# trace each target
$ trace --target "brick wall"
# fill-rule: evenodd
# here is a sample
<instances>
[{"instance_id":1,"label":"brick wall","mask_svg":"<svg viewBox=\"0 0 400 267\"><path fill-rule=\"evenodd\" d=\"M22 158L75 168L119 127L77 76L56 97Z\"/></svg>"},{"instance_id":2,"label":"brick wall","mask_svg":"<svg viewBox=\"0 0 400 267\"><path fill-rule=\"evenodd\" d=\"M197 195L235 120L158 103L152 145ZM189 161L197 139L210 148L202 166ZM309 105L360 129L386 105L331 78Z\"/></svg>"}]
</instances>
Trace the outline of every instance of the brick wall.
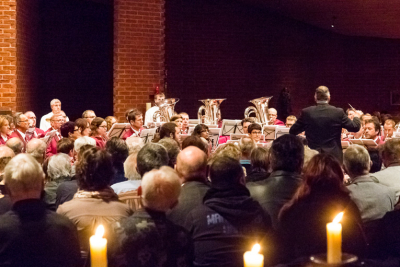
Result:
<instances>
[{"instance_id":1,"label":"brick wall","mask_svg":"<svg viewBox=\"0 0 400 267\"><path fill-rule=\"evenodd\" d=\"M327 85L331 90L332 98L331 103L346 109L349 103L356 107L368 112L376 110L398 111L398 106L390 106L390 91L399 89L400 55L400 40L393 40L373 38L349 37L316 28L300 22L273 14L268 11L235 0L194 0L190 1L180 0L171 0L166 2L166 20L165 24L166 40L166 51L165 62L167 72L168 96L182 98L176 107L176 111L187 111L191 117L196 116L198 107L202 104L197 100L205 98L228 98L221 106L223 118L242 118L245 108L250 105L249 100L263 96L273 96L271 106L276 107L279 93L285 86L291 91L293 112L296 116L301 109L313 103L313 92L318 85Z\"/></svg>"},{"instance_id":2,"label":"brick wall","mask_svg":"<svg viewBox=\"0 0 400 267\"><path fill-rule=\"evenodd\" d=\"M116 0L114 2L114 115L123 121L126 110L133 108L139 108L143 113L145 110L145 103L150 102L155 92L156 86L163 85L164 79L164 0L138 0L134 1Z\"/></svg>"},{"instance_id":3,"label":"brick wall","mask_svg":"<svg viewBox=\"0 0 400 267\"><path fill-rule=\"evenodd\" d=\"M0 1L0 110L16 110L16 37L16 0L11 0L9 1Z\"/></svg>"}]
</instances>

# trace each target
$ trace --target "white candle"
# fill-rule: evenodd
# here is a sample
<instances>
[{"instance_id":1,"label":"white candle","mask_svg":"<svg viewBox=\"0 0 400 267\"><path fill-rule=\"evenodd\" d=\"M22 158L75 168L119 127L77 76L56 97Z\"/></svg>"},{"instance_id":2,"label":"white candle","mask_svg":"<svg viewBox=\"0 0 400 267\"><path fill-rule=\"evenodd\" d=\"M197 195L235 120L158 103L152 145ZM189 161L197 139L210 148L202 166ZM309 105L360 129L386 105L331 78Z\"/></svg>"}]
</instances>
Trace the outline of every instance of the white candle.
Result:
<instances>
[{"instance_id":1,"label":"white candle","mask_svg":"<svg viewBox=\"0 0 400 267\"><path fill-rule=\"evenodd\" d=\"M244 266L247 267L263 267L264 260L264 256L258 253L260 250L260 246L259 244L255 244L252 249L252 251L248 251L244 253Z\"/></svg>"},{"instance_id":2,"label":"white candle","mask_svg":"<svg viewBox=\"0 0 400 267\"><path fill-rule=\"evenodd\" d=\"M341 220L343 216L343 212L340 212L334 219L332 223L328 223L326 227L327 227L327 259L328 263L333 264L340 263L342 259L342 252L341 248L342 242L342 225L340 224L340 220Z\"/></svg>"},{"instance_id":3,"label":"white candle","mask_svg":"<svg viewBox=\"0 0 400 267\"><path fill-rule=\"evenodd\" d=\"M151 108L151 103L146 103L146 111Z\"/></svg>"},{"instance_id":4,"label":"white candle","mask_svg":"<svg viewBox=\"0 0 400 267\"><path fill-rule=\"evenodd\" d=\"M101 225L99 225L96 230L96 231L95 235L91 236L90 239L90 247L91 263L91 267L107 267L107 239L103 238L104 232L104 227Z\"/></svg>"}]
</instances>

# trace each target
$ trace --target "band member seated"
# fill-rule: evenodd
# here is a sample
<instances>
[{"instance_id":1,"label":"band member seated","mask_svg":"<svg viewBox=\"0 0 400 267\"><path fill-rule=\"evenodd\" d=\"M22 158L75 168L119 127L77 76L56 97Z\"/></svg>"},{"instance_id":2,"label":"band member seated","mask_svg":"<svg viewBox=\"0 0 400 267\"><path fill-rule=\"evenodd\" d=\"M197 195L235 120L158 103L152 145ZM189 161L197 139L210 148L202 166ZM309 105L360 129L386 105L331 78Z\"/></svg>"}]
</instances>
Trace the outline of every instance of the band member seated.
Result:
<instances>
[{"instance_id":1,"label":"band member seated","mask_svg":"<svg viewBox=\"0 0 400 267\"><path fill-rule=\"evenodd\" d=\"M4 145L7 141L9 138L10 132L11 134L9 123L5 116L0 116L0 145Z\"/></svg>"},{"instance_id":2,"label":"band member seated","mask_svg":"<svg viewBox=\"0 0 400 267\"><path fill-rule=\"evenodd\" d=\"M179 114L182 118L182 126L181 133L184 134L188 134L189 128L189 115L187 113L183 112L179 113Z\"/></svg>"},{"instance_id":3,"label":"band member seated","mask_svg":"<svg viewBox=\"0 0 400 267\"><path fill-rule=\"evenodd\" d=\"M52 111L52 112L49 113L43 116L40 121L40 127L38 127L44 131L51 127L50 122L51 117L55 114L59 114L61 111L61 101L57 99L53 99L50 103ZM69 121L68 117L66 117L66 121Z\"/></svg>"},{"instance_id":4,"label":"band member seated","mask_svg":"<svg viewBox=\"0 0 400 267\"><path fill-rule=\"evenodd\" d=\"M61 114L57 114L52 116L50 121L51 123L51 128L46 132L46 136L48 136L47 142L46 157L50 157L53 155L57 154L57 143L62 137L60 131L60 129L63 123L64 119L63 119Z\"/></svg>"},{"instance_id":5,"label":"band member seated","mask_svg":"<svg viewBox=\"0 0 400 267\"><path fill-rule=\"evenodd\" d=\"M286 127L290 128L297 120L297 118L295 116L291 115L287 117L286 120L286 124L285 122Z\"/></svg>"},{"instance_id":6,"label":"band member seated","mask_svg":"<svg viewBox=\"0 0 400 267\"><path fill-rule=\"evenodd\" d=\"M78 128L79 132L81 136L85 136L89 137L90 135L91 130L90 128L90 124L87 120L83 118L80 118L76 120L75 123Z\"/></svg>"},{"instance_id":7,"label":"band member seated","mask_svg":"<svg viewBox=\"0 0 400 267\"><path fill-rule=\"evenodd\" d=\"M96 117L92 122L90 125L91 132L91 136L96 142L96 147L103 149L105 148L106 141L107 125L106 121L102 118L100 117Z\"/></svg>"},{"instance_id":8,"label":"band member seated","mask_svg":"<svg viewBox=\"0 0 400 267\"><path fill-rule=\"evenodd\" d=\"M365 121L364 130L364 138L367 139L371 139L375 141L378 145L382 144L385 142L381 139L380 132L380 124L377 120L371 119Z\"/></svg>"},{"instance_id":9,"label":"band member seated","mask_svg":"<svg viewBox=\"0 0 400 267\"><path fill-rule=\"evenodd\" d=\"M40 138L44 137L44 131L36 127L36 115L31 111L27 111L25 114L25 116L27 116L29 123L29 128L27 132L27 141L31 140L33 138Z\"/></svg>"},{"instance_id":10,"label":"band member seated","mask_svg":"<svg viewBox=\"0 0 400 267\"><path fill-rule=\"evenodd\" d=\"M95 112L92 110L85 110L82 115L82 118L85 118L89 123L89 125L96 116Z\"/></svg>"},{"instance_id":11,"label":"band member seated","mask_svg":"<svg viewBox=\"0 0 400 267\"><path fill-rule=\"evenodd\" d=\"M203 124L198 124L194 129L192 135L193 136L199 137L204 143L210 147L209 141L209 129L207 125Z\"/></svg>"},{"instance_id":12,"label":"band member seated","mask_svg":"<svg viewBox=\"0 0 400 267\"><path fill-rule=\"evenodd\" d=\"M116 117L112 116L107 116L105 119L105 120L107 123L107 133L115 123L118 123L118 121Z\"/></svg>"},{"instance_id":13,"label":"band member seated","mask_svg":"<svg viewBox=\"0 0 400 267\"><path fill-rule=\"evenodd\" d=\"M181 115L173 115L170 120L170 122L174 122L179 129L180 134L182 131L182 119Z\"/></svg>"},{"instance_id":14,"label":"band member seated","mask_svg":"<svg viewBox=\"0 0 400 267\"><path fill-rule=\"evenodd\" d=\"M23 150L25 153L26 142L27 144L26 137L26 133L29 127L28 119L23 113L17 112L14 117L14 121L16 126L15 130L10 134L9 139L16 137L20 139L23 143L24 148Z\"/></svg>"},{"instance_id":15,"label":"band member seated","mask_svg":"<svg viewBox=\"0 0 400 267\"><path fill-rule=\"evenodd\" d=\"M253 123L249 125L248 129L248 133L249 137L255 141L256 143L263 142L261 139L262 129L260 125L256 123Z\"/></svg>"},{"instance_id":16,"label":"band member seated","mask_svg":"<svg viewBox=\"0 0 400 267\"><path fill-rule=\"evenodd\" d=\"M127 118L128 121L131 127L130 129L126 131L122 137L123 140L126 140L127 138L132 136L139 137L141 132L144 128L142 127L143 125L143 114L137 109L133 109L132 111L128 113Z\"/></svg>"},{"instance_id":17,"label":"band member seated","mask_svg":"<svg viewBox=\"0 0 400 267\"><path fill-rule=\"evenodd\" d=\"M281 121L277 119L277 110L273 108L269 108L268 111L268 118L271 125L275 125L284 126L286 125Z\"/></svg>"},{"instance_id":18,"label":"band member seated","mask_svg":"<svg viewBox=\"0 0 400 267\"><path fill-rule=\"evenodd\" d=\"M347 115L349 119L353 120L354 116L355 116L355 112L354 109L348 108L346 111L346 115Z\"/></svg>"},{"instance_id":19,"label":"band member seated","mask_svg":"<svg viewBox=\"0 0 400 267\"><path fill-rule=\"evenodd\" d=\"M146 111L145 116L145 122L144 122L146 126L153 122L155 122L153 118L154 113L157 111L159 111L159 105L165 100L165 96L164 93L159 93L154 96L154 98L155 106L152 107ZM159 121L159 118L156 120Z\"/></svg>"},{"instance_id":20,"label":"band member seated","mask_svg":"<svg viewBox=\"0 0 400 267\"><path fill-rule=\"evenodd\" d=\"M385 138L392 138L395 130L395 121L391 119L387 119L384 124L384 134L382 135L382 139L385 140L387 139Z\"/></svg>"}]
</instances>

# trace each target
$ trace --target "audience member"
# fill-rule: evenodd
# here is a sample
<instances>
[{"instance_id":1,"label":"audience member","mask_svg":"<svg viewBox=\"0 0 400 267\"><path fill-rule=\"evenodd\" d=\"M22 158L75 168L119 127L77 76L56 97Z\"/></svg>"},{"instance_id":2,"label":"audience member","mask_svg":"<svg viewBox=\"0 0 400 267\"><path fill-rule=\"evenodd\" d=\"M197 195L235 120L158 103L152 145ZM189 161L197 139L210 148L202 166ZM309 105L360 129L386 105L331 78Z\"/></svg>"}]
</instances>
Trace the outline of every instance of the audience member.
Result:
<instances>
[{"instance_id":1,"label":"audience member","mask_svg":"<svg viewBox=\"0 0 400 267\"><path fill-rule=\"evenodd\" d=\"M194 263L195 266L243 266L243 254L247 250L256 242L261 242L264 238L271 228L271 221L269 216L263 209L258 202L252 199L249 192L245 186L245 179L243 171L239 161L233 158L227 157L216 157L210 167L211 189L204 195L203 205L199 205L192 210L187 216L185 227L191 234L194 244L194 252L195 256Z\"/></svg>"},{"instance_id":2,"label":"audience member","mask_svg":"<svg viewBox=\"0 0 400 267\"><path fill-rule=\"evenodd\" d=\"M74 151L74 143L73 139L65 138L63 138L57 142L57 152L60 153L66 154L72 158L73 158L74 154L73 149Z\"/></svg>"},{"instance_id":3,"label":"audience member","mask_svg":"<svg viewBox=\"0 0 400 267\"><path fill-rule=\"evenodd\" d=\"M113 179L111 180L110 185L114 185L113 184L127 181L127 180L124 173L124 167L123 165L129 155L129 152L128 147L125 142L125 141L117 137L113 137L107 142L105 146L105 150L112 156L112 163L114 168L115 174Z\"/></svg>"},{"instance_id":4,"label":"audience member","mask_svg":"<svg viewBox=\"0 0 400 267\"><path fill-rule=\"evenodd\" d=\"M125 141L127 145L129 150L129 154L133 154L133 153L137 154L140 150L145 145L143 141L140 137L130 136L132 137L128 137Z\"/></svg>"},{"instance_id":5,"label":"audience member","mask_svg":"<svg viewBox=\"0 0 400 267\"><path fill-rule=\"evenodd\" d=\"M40 198L43 189L44 175L41 167L37 161L29 155L25 154L21 154L12 159L6 167L4 176L6 185L9 190L13 205L12 210L0 216L0 265L5 266L51 266L74 267L79 266L80 262L79 242L76 229L72 223L66 218L46 209Z\"/></svg>"},{"instance_id":6,"label":"audience member","mask_svg":"<svg viewBox=\"0 0 400 267\"><path fill-rule=\"evenodd\" d=\"M90 135L96 142L96 146L104 150L106 143L107 124L104 119L100 117L97 117L93 119L90 125L91 132Z\"/></svg>"},{"instance_id":7,"label":"audience member","mask_svg":"<svg viewBox=\"0 0 400 267\"><path fill-rule=\"evenodd\" d=\"M12 205L11 198L10 200L9 194L4 184L4 170L6 166L9 162L15 155L14 153L9 147L5 146L0 146L0 215L10 210Z\"/></svg>"},{"instance_id":8,"label":"audience member","mask_svg":"<svg viewBox=\"0 0 400 267\"><path fill-rule=\"evenodd\" d=\"M246 169L245 176L251 172L252 168L251 161L250 159L252 151L257 147L256 144L256 143L252 138L248 137L243 137L245 138L241 138L239 142L239 146L241 153L241 157L240 162L242 166ZM250 130L250 125L249 128Z\"/></svg>"},{"instance_id":9,"label":"audience member","mask_svg":"<svg viewBox=\"0 0 400 267\"><path fill-rule=\"evenodd\" d=\"M168 154L169 162L168 166L174 168L176 163L178 154L179 154L180 150L179 144L174 140L170 138L164 138L159 141L158 144L162 145L166 150Z\"/></svg>"},{"instance_id":10,"label":"audience member","mask_svg":"<svg viewBox=\"0 0 400 267\"><path fill-rule=\"evenodd\" d=\"M48 180L45 184L44 191L44 201L48 209L56 211L56 194L58 187L62 182L66 180L70 180L71 172L71 165L69 156L63 153L59 153L51 157L49 160L47 168Z\"/></svg>"},{"instance_id":11,"label":"audience member","mask_svg":"<svg viewBox=\"0 0 400 267\"><path fill-rule=\"evenodd\" d=\"M179 225L184 226L186 218L190 211L197 206L202 204L204 195L210 188L207 182L207 157L205 153L196 147L188 147L179 153L176 164L176 171L182 184L181 193L178 200L178 204L169 212L167 217L173 222Z\"/></svg>"},{"instance_id":12,"label":"audience member","mask_svg":"<svg viewBox=\"0 0 400 267\"><path fill-rule=\"evenodd\" d=\"M44 161L45 157L45 154L47 146L45 142L39 139L34 138L27 143L26 149L26 153L29 154L38 161L38 163L42 165Z\"/></svg>"},{"instance_id":13,"label":"audience member","mask_svg":"<svg viewBox=\"0 0 400 267\"><path fill-rule=\"evenodd\" d=\"M394 208L396 196L393 189L379 183L379 181L375 178L370 176L369 172L371 165L371 161L368 152L364 147L357 145L351 145L346 150L344 154L344 160L343 162L345 170L349 176L352 183L346 187L350 190L350 196L357 206L360 212L363 222L366 222L382 218L386 213L393 210Z\"/></svg>"},{"instance_id":14,"label":"audience member","mask_svg":"<svg viewBox=\"0 0 400 267\"><path fill-rule=\"evenodd\" d=\"M302 170L304 157L304 147L299 137L292 135L283 135L273 141L270 151L270 167L272 171L268 179L260 181L250 186L249 189L252 197L259 202L264 209L268 212L271 217L273 225L276 229L277 225L279 212L283 205L291 199L296 191L302 180L300 175Z\"/></svg>"},{"instance_id":15,"label":"audience member","mask_svg":"<svg viewBox=\"0 0 400 267\"><path fill-rule=\"evenodd\" d=\"M378 147L368 147L367 150L369 154L372 164L369 173L371 174L382 170L382 163L383 165L381 154L379 150L381 149Z\"/></svg>"},{"instance_id":16,"label":"audience member","mask_svg":"<svg viewBox=\"0 0 400 267\"><path fill-rule=\"evenodd\" d=\"M182 150L190 146L193 146L198 148L204 152L208 155L208 145L203 142L199 137L195 136L189 136L183 140L182 145Z\"/></svg>"},{"instance_id":17,"label":"audience member","mask_svg":"<svg viewBox=\"0 0 400 267\"><path fill-rule=\"evenodd\" d=\"M85 110L82 115L82 118L86 119L89 123L90 125L93 120L94 119L96 118L96 115L94 111L92 110Z\"/></svg>"},{"instance_id":18,"label":"audience member","mask_svg":"<svg viewBox=\"0 0 400 267\"><path fill-rule=\"evenodd\" d=\"M308 257L311 255L327 251L326 230L327 223L331 222L338 213L344 212L344 216L341 222L342 226L343 250L363 258L366 247L360 214L356 205L351 199L349 195L349 190L343 185L343 173L339 162L331 155L324 153L315 156L311 159L304 171L304 179L293 198L282 208L279 215L280 221L279 225L282 250L280 254L283 256L282 261L288 262L301 257Z\"/></svg>"},{"instance_id":19,"label":"audience member","mask_svg":"<svg viewBox=\"0 0 400 267\"><path fill-rule=\"evenodd\" d=\"M118 266L141 266L145 267L158 266L168 267L171 266L192 266L192 246L189 236L183 227L174 224L167 220L165 213L176 205L180 193L181 187L177 174L170 167L164 166L157 170L153 170L145 174L142 181L141 190L143 208L137 211L125 221L122 235L121 236L121 253L123 260Z\"/></svg>"},{"instance_id":20,"label":"audience member","mask_svg":"<svg viewBox=\"0 0 400 267\"><path fill-rule=\"evenodd\" d=\"M17 155L23 152L24 148L24 144L19 138L15 137L8 139L6 143L6 146L13 150L16 156Z\"/></svg>"},{"instance_id":21,"label":"audience member","mask_svg":"<svg viewBox=\"0 0 400 267\"><path fill-rule=\"evenodd\" d=\"M108 243L107 250L111 256L115 248L115 237L112 230L114 224L129 216L131 212L128 206L118 201L118 197L109 186L114 174L111 155L107 152L96 147L86 150L77 164L76 173L79 189L72 200L64 203L58 207L57 213L64 215L70 219L74 223L78 230L81 248L86 251L89 249L89 239L95 231L97 226L101 224L105 227Z\"/></svg>"},{"instance_id":22,"label":"audience member","mask_svg":"<svg viewBox=\"0 0 400 267\"><path fill-rule=\"evenodd\" d=\"M264 180L268 178L270 173L269 172L269 162L268 157L269 157L267 148L261 147L257 147L252 150L252 151L250 159L251 163L251 171L247 174L246 179L246 185L250 191L251 193L252 189L250 189L249 182L255 182Z\"/></svg>"},{"instance_id":23,"label":"audience member","mask_svg":"<svg viewBox=\"0 0 400 267\"><path fill-rule=\"evenodd\" d=\"M144 146L138 153L137 158L137 170L142 178L145 173L154 169L158 169L163 166L168 166L169 160L167 152L165 148L162 145L150 143Z\"/></svg>"},{"instance_id":24,"label":"audience member","mask_svg":"<svg viewBox=\"0 0 400 267\"><path fill-rule=\"evenodd\" d=\"M124 169L125 177L129 180L113 184L111 186L115 193L118 194L123 193L129 191L137 190L140 185L141 181L141 177L137 171L136 169L137 167L137 153L132 153L134 154L129 155L125 161L124 164Z\"/></svg>"},{"instance_id":25,"label":"audience member","mask_svg":"<svg viewBox=\"0 0 400 267\"><path fill-rule=\"evenodd\" d=\"M319 153L317 150L311 149L309 148L307 139L301 136L299 136L300 139L304 146L304 160L303 167L307 166L308 162L310 161L312 157Z\"/></svg>"}]
</instances>

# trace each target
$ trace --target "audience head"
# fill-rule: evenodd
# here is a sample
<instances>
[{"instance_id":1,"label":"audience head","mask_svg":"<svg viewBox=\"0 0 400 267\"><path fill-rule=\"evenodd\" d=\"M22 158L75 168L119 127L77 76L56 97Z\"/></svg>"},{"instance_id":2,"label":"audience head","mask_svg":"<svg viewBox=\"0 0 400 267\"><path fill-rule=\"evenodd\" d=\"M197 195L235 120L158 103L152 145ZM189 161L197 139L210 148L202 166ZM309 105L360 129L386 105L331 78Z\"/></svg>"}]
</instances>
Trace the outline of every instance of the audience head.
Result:
<instances>
[{"instance_id":1,"label":"audience head","mask_svg":"<svg viewBox=\"0 0 400 267\"><path fill-rule=\"evenodd\" d=\"M114 176L114 173L111 156L107 151L94 147L83 152L82 156L76 165L76 174L78 185L81 190L90 191L100 191L106 189L109 185Z\"/></svg>"},{"instance_id":2,"label":"audience head","mask_svg":"<svg viewBox=\"0 0 400 267\"><path fill-rule=\"evenodd\" d=\"M383 163L379 147L378 148L370 147L371 148L367 148L369 155L370 158L372 163L371 162L371 167L369 171L370 173L374 173L379 171L382 170L382 163Z\"/></svg>"},{"instance_id":3,"label":"audience head","mask_svg":"<svg viewBox=\"0 0 400 267\"><path fill-rule=\"evenodd\" d=\"M22 152L24 145L22 141L18 138L17 137L13 137L13 138L7 140L6 142L6 146L10 148L14 151L15 155L16 155Z\"/></svg>"},{"instance_id":4,"label":"audience head","mask_svg":"<svg viewBox=\"0 0 400 267\"><path fill-rule=\"evenodd\" d=\"M39 199L41 195L44 185L44 174L42 168L38 162L31 156L27 154L20 154L11 159L7 165L4 170L4 178L5 184L10 194L11 199L14 203L20 200L29 199Z\"/></svg>"},{"instance_id":5,"label":"audience head","mask_svg":"<svg viewBox=\"0 0 400 267\"><path fill-rule=\"evenodd\" d=\"M315 101L330 101L330 94L329 89L325 86L320 86L316 89L314 99L315 97Z\"/></svg>"},{"instance_id":6,"label":"audience head","mask_svg":"<svg viewBox=\"0 0 400 267\"><path fill-rule=\"evenodd\" d=\"M126 145L125 141L117 137L113 137L106 143L105 148L105 149L112 157L112 159L113 165L117 172L123 172L123 165L125 161L129 155L129 150L127 145Z\"/></svg>"},{"instance_id":7,"label":"audience head","mask_svg":"<svg viewBox=\"0 0 400 267\"><path fill-rule=\"evenodd\" d=\"M395 121L391 119L387 119L386 121L385 119L384 128L384 132L385 136L390 138L393 137L393 133L395 129L395 125L396 125Z\"/></svg>"},{"instance_id":8,"label":"audience head","mask_svg":"<svg viewBox=\"0 0 400 267\"><path fill-rule=\"evenodd\" d=\"M25 111L25 115L28 119L29 125L29 127L31 127L35 128L36 126L36 119L37 119L35 114L31 111L27 111L26 113Z\"/></svg>"},{"instance_id":9,"label":"audience head","mask_svg":"<svg viewBox=\"0 0 400 267\"><path fill-rule=\"evenodd\" d=\"M255 123L255 122L254 118L250 117L249 117L247 118L246 118L241 121L241 125L243 130L243 134L248 134L248 126L251 124Z\"/></svg>"},{"instance_id":10,"label":"audience head","mask_svg":"<svg viewBox=\"0 0 400 267\"><path fill-rule=\"evenodd\" d=\"M201 138L201 137L205 139L205 140L209 140L209 129L207 125L203 124L199 124L197 125L196 125L192 133L192 136L196 136Z\"/></svg>"},{"instance_id":11,"label":"audience head","mask_svg":"<svg viewBox=\"0 0 400 267\"><path fill-rule=\"evenodd\" d=\"M227 143L229 144L225 144L218 146L211 159L211 163L216 156L226 157L230 157L235 159L239 161L241 157L241 153L240 149L238 145L234 143Z\"/></svg>"},{"instance_id":12,"label":"audience head","mask_svg":"<svg viewBox=\"0 0 400 267\"><path fill-rule=\"evenodd\" d=\"M107 124L104 119L100 117L97 117L93 119L90 125L91 132L91 136L97 137L95 136L105 137L107 132Z\"/></svg>"},{"instance_id":13,"label":"audience head","mask_svg":"<svg viewBox=\"0 0 400 267\"><path fill-rule=\"evenodd\" d=\"M273 141L270 151L270 161L271 167L274 172L279 170L291 172L296 172L300 173L302 169L304 158L304 146L298 136L288 134L287 135L283 135Z\"/></svg>"},{"instance_id":14,"label":"audience head","mask_svg":"<svg viewBox=\"0 0 400 267\"><path fill-rule=\"evenodd\" d=\"M57 143L57 152L59 153L63 153L72 156L73 154L74 145L74 141L68 138L61 138Z\"/></svg>"},{"instance_id":15,"label":"audience head","mask_svg":"<svg viewBox=\"0 0 400 267\"><path fill-rule=\"evenodd\" d=\"M129 180L140 180L141 178L140 174L137 171L137 153L133 153L135 154L130 154L124 163L124 169L125 177Z\"/></svg>"},{"instance_id":16,"label":"audience head","mask_svg":"<svg viewBox=\"0 0 400 267\"><path fill-rule=\"evenodd\" d=\"M346 171L350 178L354 178L360 176L368 174L371 166L371 162L369 154L367 150L363 146L357 145L352 145L348 147L344 153L343 159L343 163Z\"/></svg>"},{"instance_id":17,"label":"audience head","mask_svg":"<svg viewBox=\"0 0 400 267\"><path fill-rule=\"evenodd\" d=\"M177 140L175 141L179 141L179 128L175 126L177 125L175 123L169 122L170 123L166 123L161 126L159 134L160 134L160 139L167 138L171 138Z\"/></svg>"},{"instance_id":18,"label":"audience head","mask_svg":"<svg viewBox=\"0 0 400 267\"><path fill-rule=\"evenodd\" d=\"M2 175L6 166L9 162L15 155L15 154L13 151L13 150L6 146L0 146L0 175Z\"/></svg>"},{"instance_id":19,"label":"audience head","mask_svg":"<svg viewBox=\"0 0 400 267\"><path fill-rule=\"evenodd\" d=\"M204 152L204 153L208 154L208 148L207 144L204 143L199 137L195 136L189 136L183 140L182 145L182 149L184 149L190 146L193 146L198 148Z\"/></svg>"},{"instance_id":20,"label":"audience head","mask_svg":"<svg viewBox=\"0 0 400 267\"><path fill-rule=\"evenodd\" d=\"M239 143L239 147L241 151L242 159L250 159L251 154L252 152L257 146L255 142L252 138L248 137L244 137L240 139Z\"/></svg>"},{"instance_id":21,"label":"audience head","mask_svg":"<svg viewBox=\"0 0 400 267\"><path fill-rule=\"evenodd\" d=\"M74 149L78 154L79 152L81 147L85 145L90 145L94 147L95 145L96 147L96 141L92 138L85 136L83 136L74 141Z\"/></svg>"},{"instance_id":22,"label":"audience head","mask_svg":"<svg viewBox=\"0 0 400 267\"><path fill-rule=\"evenodd\" d=\"M128 137L125 141L127 145L129 150L129 154L137 154L140 150L145 145L143 141L140 137L132 136L130 137Z\"/></svg>"},{"instance_id":23,"label":"audience head","mask_svg":"<svg viewBox=\"0 0 400 267\"><path fill-rule=\"evenodd\" d=\"M154 143L148 143L140 150L137 156L137 169L142 178L145 173L150 171L153 169L158 169L162 166L168 166L169 160L167 152L165 148L161 145Z\"/></svg>"},{"instance_id":24,"label":"audience head","mask_svg":"<svg viewBox=\"0 0 400 267\"><path fill-rule=\"evenodd\" d=\"M92 110L85 110L82 115L82 118L86 119L90 124L95 117L96 119L96 115L94 111Z\"/></svg>"},{"instance_id":25,"label":"audience head","mask_svg":"<svg viewBox=\"0 0 400 267\"><path fill-rule=\"evenodd\" d=\"M0 129L1 135L6 136L10 134L11 133L10 130L9 122L6 117L7 116L1 116L0 114Z\"/></svg>"},{"instance_id":26,"label":"audience head","mask_svg":"<svg viewBox=\"0 0 400 267\"><path fill-rule=\"evenodd\" d=\"M286 124L285 122L286 127L290 128L290 127L294 125L297 120L297 118L295 116L291 115L287 117L286 120Z\"/></svg>"},{"instance_id":27,"label":"audience head","mask_svg":"<svg viewBox=\"0 0 400 267\"><path fill-rule=\"evenodd\" d=\"M176 170L179 176L182 181L182 183L192 181L199 181L204 182L206 181L207 163L207 156L203 151L196 147L191 146L182 150L179 154L177 158L176 166Z\"/></svg>"},{"instance_id":28,"label":"audience head","mask_svg":"<svg viewBox=\"0 0 400 267\"><path fill-rule=\"evenodd\" d=\"M380 130L380 124L377 120L371 119L365 121L364 130L365 128L364 135L366 139L374 139L379 136Z\"/></svg>"},{"instance_id":29,"label":"audience head","mask_svg":"<svg viewBox=\"0 0 400 267\"><path fill-rule=\"evenodd\" d=\"M75 122L68 121L63 124L60 129L61 136L65 138L72 138L70 139L75 140L80 137L81 137L81 135L79 131L79 127L75 124Z\"/></svg>"},{"instance_id":30,"label":"audience head","mask_svg":"<svg viewBox=\"0 0 400 267\"><path fill-rule=\"evenodd\" d=\"M164 93L158 93L154 95L154 101L157 106L159 106L163 101L164 103L165 97Z\"/></svg>"},{"instance_id":31,"label":"audience head","mask_svg":"<svg viewBox=\"0 0 400 267\"><path fill-rule=\"evenodd\" d=\"M26 153L29 154L38 161L39 164L43 164L45 156L47 146L45 142L39 139L35 138L34 138L27 143L26 148Z\"/></svg>"},{"instance_id":32,"label":"audience head","mask_svg":"<svg viewBox=\"0 0 400 267\"><path fill-rule=\"evenodd\" d=\"M391 139L386 141L383 146L382 149L382 159L385 166L385 167L389 167L392 165L396 164L400 164L400 139L395 138L397 139Z\"/></svg>"},{"instance_id":33,"label":"audience head","mask_svg":"<svg viewBox=\"0 0 400 267\"><path fill-rule=\"evenodd\" d=\"M57 114L60 113L61 109L61 101L57 99L53 99L50 103L50 104L53 114Z\"/></svg>"},{"instance_id":34,"label":"audience head","mask_svg":"<svg viewBox=\"0 0 400 267\"><path fill-rule=\"evenodd\" d=\"M255 141L255 142L259 142L261 138L262 130L262 126L257 123L253 123L248 126L248 133L249 137Z\"/></svg>"},{"instance_id":35,"label":"audience head","mask_svg":"<svg viewBox=\"0 0 400 267\"><path fill-rule=\"evenodd\" d=\"M182 121L182 127L184 128L188 128L189 126L189 115L187 113L183 112L179 113L180 117L181 115Z\"/></svg>"},{"instance_id":36,"label":"audience head","mask_svg":"<svg viewBox=\"0 0 400 267\"><path fill-rule=\"evenodd\" d=\"M243 169L239 161L231 157L221 156L216 156L213 161L210 168L210 175L211 183L212 187L224 189L225 188L231 188L235 186L240 184L245 185L244 174Z\"/></svg>"},{"instance_id":37,"label":"audience head","mask_svg":"<svg viewBox=\"0 0 400 267\"><path fill-rule=\"evenodd\" d=\"M86 119L80 118L76 120L75 123L79 130L77 131L79 132L81 136L89 136L91 132L90 128L90 124Z\"/></svg>"},{"instance_id":38,"label":"audience head","mask_svg":"<svg viewBox=\"0 0 400 267\"><path fill-rule=\"evenodd\" d=\"M55 130L59 130L64 121L63 117L61 113L57 113L59 114L53 114L50 119L50 123L52 128Z\"/></svg>"},{"instance_id":39,"label":"audience head","mask_svg":"<svg viewBox=\"0 0 400 267\"><path fill-rule=\"evenodd\" d=\"M127 119L131 126L134 130L139 131L139 130L143 125L143 116L142 112L137 109L134 109L130 111L127 116Z\"/></svg>"},{"instance_id":40,"label":"audience head","mask_svg":"<svg viewBox=\"0 0 400 267\"><path fill-rule=\"evenodd\" d=\"M119 122L118 121L116 118L117 117L111 116L107 116L105 119L105 120L107 124L107 131L109 131L114 124Z\"/></svg>"},{"instance_id":41,"label":"audience head","mask_svg":"<svg viewBox=\"0 0 400 267\"><path fill-rule=\"evenodd\" d=\"M70 157L67 155L63 153L59 153L49 158L49 160L47 168L47 173L50 180L53 181L59 182L60 181L64 178L72 176L71 175L71 164Z\"/></svg>"},{"instance_id":42,"label":"audience head","mask_svg":"<svg viewBox=\"0 0 400 267\"><path fill-rule=\"evenodd\" d=\"M145 174L141 182L141 187L142 203L144 207L156 211L165 212L174 207L178 203L178 199L180 194L181 186L178 176L175 171L171 168L166 166L162 166L159 170L153 170Z\"/></svg>"},{"instance_id":43,"label":"audience head","mask_svg":"<svg viewBox=\"0 0 400 267\"><path fill-rule=\"evenodd\" d=\"M29 126L28 118L22 113L21 112L17 112L14 116L14 122L17 129L23 133L24 133L28 130Z\"/></svg>"},{"instance_id":44,"label":"audience head","mask_svg":"<svg viewBox=\"0 0 400 267\"><path fill-rule=\"evenodd\" d=\"M173 168L174 167L176 163L177 157L180 151L180 148L177 142L174 140L170 138L164 138L159 141L158 144L163 146L166 150L168 155L169 161L168 167L169 166Z\"/></svg>"},{"instance_id":45,"label":"audience head","mask_svg":"<svg viewBox=\"0 0 400 267\"><path fill-rule=\"evenodd\" d=\"M252 168L253 171L267 171L269 170L268 151L266 148L262 147L256 147L256 148L252 150L251 157L250 156Z\"/></svg>"}]
</instances>

